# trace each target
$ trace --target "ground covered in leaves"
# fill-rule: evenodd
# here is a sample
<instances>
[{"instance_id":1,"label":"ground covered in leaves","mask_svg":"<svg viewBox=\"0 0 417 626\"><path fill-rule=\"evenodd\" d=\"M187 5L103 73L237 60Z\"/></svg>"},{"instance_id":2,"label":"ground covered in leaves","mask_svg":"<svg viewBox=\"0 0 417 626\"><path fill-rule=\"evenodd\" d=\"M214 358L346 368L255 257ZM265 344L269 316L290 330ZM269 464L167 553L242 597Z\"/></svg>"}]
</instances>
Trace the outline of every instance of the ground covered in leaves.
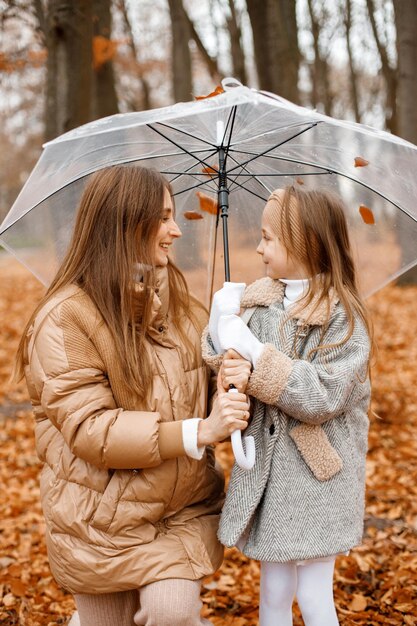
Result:
<instances>
[{"instance_id":1,"label":"ground covered in leaves","mask_svg":"<svg viewBox=\"0 0 417 626\"><path fill-rule=\"evenodd\" d=\"M367 468L367 501L364 542L347 556L337 559L334 590L341 626L417 625L417 320L416 315L417 287L393 287L386 288L370 299L378 348L373 369L373 397ZM26 318L42 293L42 288L24 269L9 261L0 261L0 522L0 624L30 626L66 624L74 608L73 599L56 585L49 572L44 539L44 526L39 503L38 475L40 468L34 449L32 416L24 386L11 387L8 383L14 352ZM204 615L216 625L253 626L257 623L259 580L259 564L245 558L236 549L226 550L225 562L217 574L204 581ZM218 446L218 456L226 471L230 469L232 458L229 443ZM301 626L303 622L295 605L295 626Z\"/></svg>"}]
</instances>

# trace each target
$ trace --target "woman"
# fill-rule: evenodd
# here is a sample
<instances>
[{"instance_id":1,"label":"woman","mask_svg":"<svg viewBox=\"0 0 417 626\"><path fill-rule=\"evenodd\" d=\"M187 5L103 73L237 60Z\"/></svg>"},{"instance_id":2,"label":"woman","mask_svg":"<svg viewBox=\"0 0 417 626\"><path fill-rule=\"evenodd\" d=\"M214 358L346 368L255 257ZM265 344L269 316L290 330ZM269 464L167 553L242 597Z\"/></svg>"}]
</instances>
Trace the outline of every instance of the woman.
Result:
<instances>
[{"instance_id":1,"label":"woman","mask_svg":"<svg viewBox=\"0 0 417 626\"><path fill-rule=\"evenodd\" d=\"M82 626L197 625L208 623L200 618L200 581L203 576L213 573L222 561L222 549L216 537L224 481L215 466L213 450L205 447L229 436L231 430L245 428L249 410L245 394L230 396L220 392L208 417L204 420L211 397L208 374L200 353L200 330L206 321L204 309L189 296L184 278L168 257L171 244L182 234L174 220L174 209L169 184L157 171L133 166L117 166L100 170L89 179L82 196L68 252L49 289L28 322L18 350L18 374L25 375L36 419L36 446L44 465L41 477L41 498L46 521L46 537L51 571L60 585L74 594Z\"/></svg>"}]
</instances>

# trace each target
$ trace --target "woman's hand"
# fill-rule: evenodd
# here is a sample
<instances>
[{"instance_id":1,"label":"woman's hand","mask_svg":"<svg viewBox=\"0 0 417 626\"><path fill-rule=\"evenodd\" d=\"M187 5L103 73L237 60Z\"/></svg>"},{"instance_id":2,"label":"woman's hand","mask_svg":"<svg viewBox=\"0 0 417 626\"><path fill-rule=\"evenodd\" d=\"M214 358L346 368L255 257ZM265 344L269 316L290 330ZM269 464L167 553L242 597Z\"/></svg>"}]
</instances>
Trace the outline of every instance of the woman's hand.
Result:
<instances>
[{"instance_id":1,"label":"woman's hand","mask_svg":"<svg viewBox=\"0 0 417 626\"><path fill-rule=\"evenodd\" d=\"M251 372L251 362L246 360L237 352L231 349L225 353L220 371L220 379L223 389L227 391L232 384L241 394L245 392Z\"/></svg>"},{"instance_id":2,"label":"woman's hand","mask_svg":"<svg viewBox=\"0 0 417 626\"><path fill-rule=\"evenodd\" d=\"M247 421L249 418L249 403L246 395L239 393L226 393L219 389L217 397L214 401L213 408L209 416L205 419L199 422L197 441L198 446L210 445L228 438L232 432L238 429L243 431L247 426Z\"/></svg>"}]
</instances>

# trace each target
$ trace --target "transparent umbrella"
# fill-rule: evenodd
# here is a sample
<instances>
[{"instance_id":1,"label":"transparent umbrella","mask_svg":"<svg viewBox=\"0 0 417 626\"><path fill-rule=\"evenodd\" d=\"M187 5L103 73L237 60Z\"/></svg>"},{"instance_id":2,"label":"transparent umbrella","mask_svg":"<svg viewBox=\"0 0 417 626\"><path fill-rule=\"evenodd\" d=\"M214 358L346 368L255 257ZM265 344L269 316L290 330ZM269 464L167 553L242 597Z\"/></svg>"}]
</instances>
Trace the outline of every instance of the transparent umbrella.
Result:
<instances>
[{"instance_id":1,"label":"transparent umbrella","mask_svg":"<svg viewBox=\"0 0 417 626\"><path fill-rule=\"evenodd\" d=\"M46 285L51 280L67 247L79 198L86 180L94 171L113 164L134 163L159 169L171 182L175 196L178 222L185 236L176 245L176 260L185 273L192 290L208 305L213 288L222 284L224 264L218 260L224 255L226 278L232 273L233 280L249 282L263 272L255 251L258 240L261 211L271 190L290 183L311 188L319 186L334 189L345 199L351 236L359 269L362 292L369 295L417 263L417 147L395 136L362 125L334 119L295 105L277 96L252 90L231 79L224 79L224 92L214 97L144 112L114 115L79 127L46 144L36 166L0 227L0 243L23 263ZM226 247L215 234L222 215Z\"/></svg>"},{"instance_id":2,"label":"transparent umbrella","mask_svg":"<svg viewBox=\"0 0 417 626\"><path fill-rule=\"evenodd\" d=\"M150 111L115 115L79 127L46 144L39 160L0 228L0 243L24 264L46 285L51 280L68 245L77 206L85 182L94 171L113 164L132 163L157 168L170 180L175 196L178 223L184 235L176 244L175 260L184 272L192 291L208 305L213 291L232 275L234 281L250 282L262 273L255 251L258 242L261 212L271 190L290 184L333 189L343 197L363 293L369 295L417 263L417 147L395 136L362 125L334 119L295 105L275 95L248 89L233 79L225 79L222 84L225 91L212 97ZM223 243L216 235L219 221L223 224Z\"/></svg>"}]
</instances>

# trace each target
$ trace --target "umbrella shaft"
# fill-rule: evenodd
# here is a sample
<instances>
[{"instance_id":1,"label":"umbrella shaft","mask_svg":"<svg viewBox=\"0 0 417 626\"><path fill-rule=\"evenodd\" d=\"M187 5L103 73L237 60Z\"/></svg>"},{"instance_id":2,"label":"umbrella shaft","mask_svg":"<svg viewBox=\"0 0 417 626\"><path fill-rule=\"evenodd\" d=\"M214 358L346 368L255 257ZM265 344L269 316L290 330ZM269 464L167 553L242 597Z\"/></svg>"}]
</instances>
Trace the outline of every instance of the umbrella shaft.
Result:
<instances>
[{"instance_id":1,"label":"umbrella shaft","mask_svg":"<svg viewBox=\"0 0 417 626\"><path fill-rule=\"evenodd\" d=\"M222 219L223 231L223 239L224 259L225 281L228 282L230 281L230 274L229 253L228 232L227 216L227 211L221 215Z\"/></svg>"},{"instance_id":2,"label":"umbrella shaft","mask_svg":"<svg viewBox=\"0 0 417 626\"><path fill-rule=\"evenodd\" d=\"M228 217L229 201L229 191L227 187L227 176L225 168L225 152L222 146L219 149L219 178L218 201L218 205L221 212L220 214L222 219L223 233L224 266L225 274L225 281L230 282L229 246L228 239L228 225L227 221Z\"/></svg>"}]
</instances>

